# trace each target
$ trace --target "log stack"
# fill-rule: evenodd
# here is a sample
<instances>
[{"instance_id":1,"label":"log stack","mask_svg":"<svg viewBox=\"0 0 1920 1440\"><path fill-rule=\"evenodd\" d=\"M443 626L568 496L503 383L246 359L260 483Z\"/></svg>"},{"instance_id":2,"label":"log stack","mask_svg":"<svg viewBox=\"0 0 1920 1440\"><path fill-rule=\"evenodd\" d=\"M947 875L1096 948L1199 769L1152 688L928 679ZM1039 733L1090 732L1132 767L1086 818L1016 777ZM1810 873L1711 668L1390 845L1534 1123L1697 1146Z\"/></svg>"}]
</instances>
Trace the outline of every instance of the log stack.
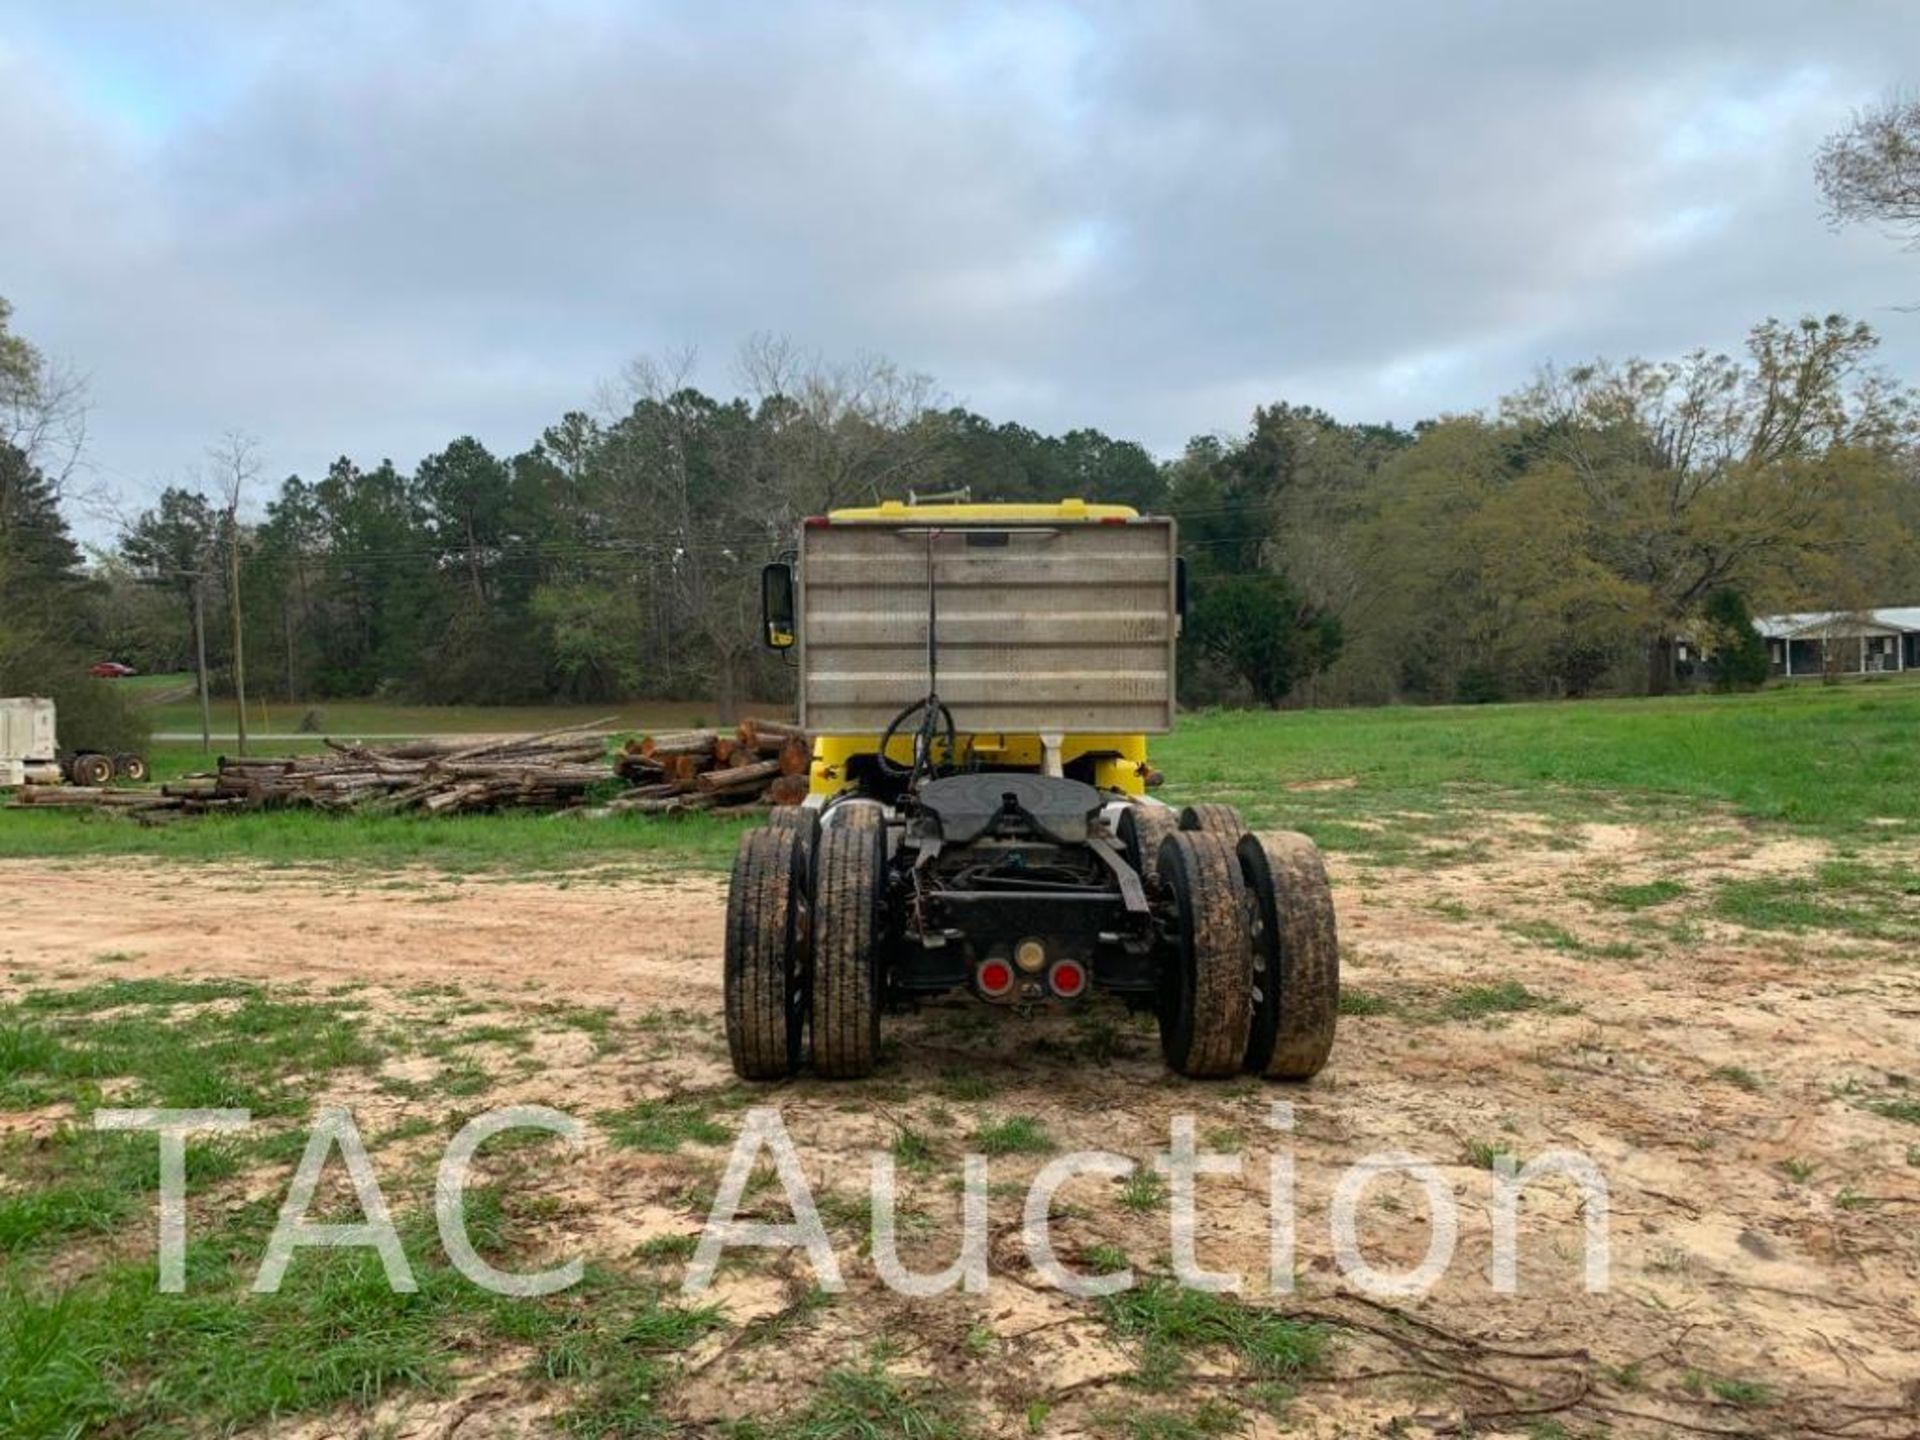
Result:
<instances>
[{"instance_id":1,"label":"log stack","mask_svg":"<svg viewBox=\"0 0 1920 1440\"><path fill-rule=\"evenodd\" d=\"M218 809L304 808L377 814L449 814L511 809L563 809L582 803L589 790L617 778L607 750L606 720L589 725L476 743L471 740L420 740L380 746L328 739L321 753L284 758L221 757L215 771L161 786L159 795L187 813Z\"/></svg>"},{"instance_id":2,"label":"log stack","mask_svg":"<svg viewBox=\"0 0 1920 1440\"><path fill-rule=\"evenodd\" d=\"M805 800L812 752L811 740L796 726L782 721L749 718L732 731L697 729L648 735L627 743L614 761L615 770L635 787L609 804L612 811L676 816L702 810L719 815L745 814Z\"/></svg>"},{"instance_id":3,"label":"log stack","mask_svg":"<svg viewBox=\"0 0 1920 1440\"><path fill-rule=\"evenodd\" d=\"M27 785L17 793L13 806L108 809L155 821L208 812L284 808L375 814L453 814L514 809L571 810L583 806L594 789L622 779L631 788L601 808L610 813L737 815L800 802L807 795L812 746L796 726L776 721L748 720L733 731L699 729L645 736L608 755L606 722L488 741L426 739L379 746L328 739L323 752L292 757L220 757L215 770L153 788L126 789Z\"/></svg>"}]
</instances>

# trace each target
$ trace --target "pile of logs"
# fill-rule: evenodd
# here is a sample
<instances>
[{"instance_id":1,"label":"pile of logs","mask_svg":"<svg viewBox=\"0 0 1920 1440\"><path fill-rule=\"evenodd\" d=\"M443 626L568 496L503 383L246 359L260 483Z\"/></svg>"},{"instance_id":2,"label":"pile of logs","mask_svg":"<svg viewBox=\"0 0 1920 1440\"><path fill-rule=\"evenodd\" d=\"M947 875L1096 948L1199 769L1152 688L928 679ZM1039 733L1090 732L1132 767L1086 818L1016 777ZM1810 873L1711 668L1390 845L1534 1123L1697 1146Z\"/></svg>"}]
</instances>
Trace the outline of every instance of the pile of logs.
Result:
<instances>
[{"instance_id":1,"label":"pile of logs","mask_svg":"<svg viewBox=\"0 0 1920 1440\"><path fill-rule=\"evenodd\" d=\"M163 793L190 803L239 799L249 808L296 806L377 814L419 813L440 814L519 808L559 810L581 803L588 789L616 778L607 753L605 720L587 726L485 742L421 740L377 747L329 740L324 753L280 759L222 757L216 772L162 788Z\"/></svg>"},{"instance_id":2,"label":"pile of logs","mask_svg":"<svg viewBox=\"0 0 1920 1440\"><path fill-rule=\"evenodd\" d=\"M704 729L646 736L608 754L606 722L489 741L421 740L377 746L327 740L324 752L285 758L220 757L216 770L150 789L27 785L20 790L13 805L108 809L158 821L208 812L300 807L371 814L451 814L512 809L573 810L583 805L592 789L623 779L631 788L594 813L685 814L700 811L729 816L802 801L807 795L811 745L796 727L780 722L750 719L731 732Z\"/></svg>"},{"instance_id":3,"label":"pile of logs","mask_svg":"<svg viewBox=\"0 0 1920 1440\"><path fill-rule=\"evenodd\" d=\"M635 787L608 805L612 811L677 815L702 810L724 816L803 802L807 795L812 743L795 725L771 720L745 720L733 732L699 729L651 735L627 743L614 760L614 768Z\"/></svg>"}]
</instances>

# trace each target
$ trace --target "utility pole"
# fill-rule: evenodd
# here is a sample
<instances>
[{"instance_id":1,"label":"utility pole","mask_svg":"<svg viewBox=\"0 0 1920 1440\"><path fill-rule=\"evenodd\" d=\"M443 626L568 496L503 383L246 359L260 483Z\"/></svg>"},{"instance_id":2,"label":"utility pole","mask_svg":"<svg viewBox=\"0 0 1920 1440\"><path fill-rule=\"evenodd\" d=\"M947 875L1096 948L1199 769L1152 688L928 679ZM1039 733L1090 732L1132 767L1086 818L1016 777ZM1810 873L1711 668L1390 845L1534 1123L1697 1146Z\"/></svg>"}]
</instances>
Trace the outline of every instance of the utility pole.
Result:
<instances>
[{"instance_id":1,"label":"utility pole","mask_svg":"<svg viewBox=\"0 0 1920 1440\"><path fill-rule=\"evenodd\" d=\"M237 514L245 487L259 475L256 441L242 432L230 430L208 454L224 487L227 501L225 514L228 548L228 582L232 635L232 655L237 751L241 756L247 752L247 721L241 585L241 534Z\"/></svg>"},{"instance_id":2,"label":"utility pole","mask_svg":"<svg viewBox=\"0 0 1920 1440\"><path fill-rule=\"evenodd\" d=\"M228 517L230 606L232 627L233 678L235 691L236 737L237 753L243 757L247 752L247 735L245 669L243 647L243 629L240 586L240 540L237 518L238 487L236 483L234 506L229 508Z\"/></svg>"},{"instance_id":3,"label":"utility pole","mask_svg":"<svg viewBox=\"0 0 1920 1440\"><path fill-rule=\"evenodd\" d=\"M210 732L210 700L206 651L204 600L205 571L199 571L192 575L193 616L196 651L198 690L200 704L203 754L211 753Z\"/></svg>"}]
</instances>

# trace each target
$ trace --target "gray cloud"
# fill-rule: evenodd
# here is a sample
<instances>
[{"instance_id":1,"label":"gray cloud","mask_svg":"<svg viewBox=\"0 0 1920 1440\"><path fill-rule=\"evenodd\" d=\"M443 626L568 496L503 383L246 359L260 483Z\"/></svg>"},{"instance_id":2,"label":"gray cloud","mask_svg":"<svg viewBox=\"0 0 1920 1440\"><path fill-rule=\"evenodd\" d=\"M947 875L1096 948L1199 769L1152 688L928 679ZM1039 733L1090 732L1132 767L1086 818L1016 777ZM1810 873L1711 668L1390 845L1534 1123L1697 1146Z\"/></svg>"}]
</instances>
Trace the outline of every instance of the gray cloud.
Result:
<instances>
[{"instance_id":1,"label":"gray cloud","mask_svg":"<svg viewBox=\"0 0 1920 1440\"><path fill-rule=\"evenodd\" d=\"M1545 359L1733 345L1764 314L1848 309L1880 324L1895 369L1920 371L1920 320L1890 308L1920 294L1920 262L1879 235L1825 229L1809 174L1812 149L1855 106L1920 73L1920 32L1896 4L1426 4L1129 6L621 5L44 7L0 41L0 280L25 334L94 373L96 459L106 480L137 496L189 468L224 427L254 430L276 471L318 471L335 452L410 462L462 431L516 449L636 353L697 343L711 388L728 384L726 356L747 332L775 329L826 352L878 351L933 374L963 402L1047 429L1088 423L1171 452L1192 432L1238 429L1255 402L1306 399L1348 417L1400 419L1488 405Z\"/></svg>"}]
</instances>

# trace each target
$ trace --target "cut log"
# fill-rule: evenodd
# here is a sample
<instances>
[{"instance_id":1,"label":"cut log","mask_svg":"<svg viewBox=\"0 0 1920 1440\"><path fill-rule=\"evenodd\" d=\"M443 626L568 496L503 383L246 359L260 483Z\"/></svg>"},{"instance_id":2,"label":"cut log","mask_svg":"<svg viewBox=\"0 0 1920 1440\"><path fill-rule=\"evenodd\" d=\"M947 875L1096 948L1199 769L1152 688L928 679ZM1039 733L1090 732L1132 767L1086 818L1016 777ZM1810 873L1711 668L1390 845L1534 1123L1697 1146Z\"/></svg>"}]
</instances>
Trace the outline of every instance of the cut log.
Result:
<instances>
[{"instance_id":1,"label":"cut log","mask_svg":"<svg viewBox=\"0 0 1920 1440\"><path fill-rule=\"evenodd\" d=\"M776 778L768 787L765 793L768 800L775 806L791 806L803 803L810 792L810 782L806 775L783 775Z\"/></svg>"},{"instance_id":2,"label":"cut log","mask_svg":"<svg viewBox=\"0 0 1920 1440\"><path fill-rule=\"evenodd\" d=\"M640 742L640 753L647 758L674 756L713 756L716 742L721 738L719 731L702 729L645 736Z\"/></svg>"},{"instance_id":3,"label":"cut log","mask_svg":"<svg viewBox=\"0 0 1920 1440\"><path fill-rule=\"evenodd\" d=\"M710 771L699 776L696 784L701 791L732 791L744 788L762 788L781 773L781 761L777 760L757 761L743 766Z\"/></svg>"}]
</instances>

